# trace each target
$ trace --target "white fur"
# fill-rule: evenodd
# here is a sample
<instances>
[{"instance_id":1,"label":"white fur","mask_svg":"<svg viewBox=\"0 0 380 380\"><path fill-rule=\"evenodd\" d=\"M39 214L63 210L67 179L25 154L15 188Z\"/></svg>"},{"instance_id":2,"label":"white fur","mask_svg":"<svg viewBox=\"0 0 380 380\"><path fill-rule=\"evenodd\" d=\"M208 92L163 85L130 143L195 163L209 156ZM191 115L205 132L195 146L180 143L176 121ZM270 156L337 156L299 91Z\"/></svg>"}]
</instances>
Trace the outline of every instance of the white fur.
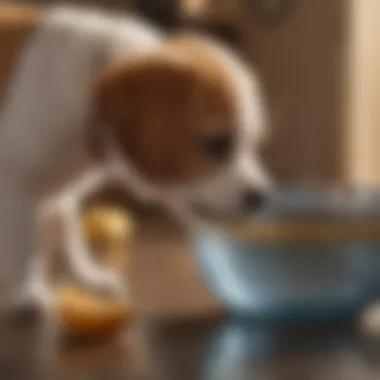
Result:
<instances>
[{"instance_id":1,"label":"white fur","mask_svg":"<svg viewBox=\"0 0 380 380\"><path fill-rule=\"evenodd\" d=\"M0 188L0 243L2 276L8 288L8 296L13 297L13 292L18 291L28 268L27 259L39 249L33 227L34 215L38 210L42 201L56 196L58 207L65 212L68 240L67 250L72 267L86 283L94 285L94 276L98 275L100 286L116 283L107 275L99 275L99 269L91 265L77 230L79 206L84 195L80 185L74 183L91 164L86 147L86 130L91 115L89 91L92 77L101 59L106 55L116 59L155 48L161 42L159 33L141 21L115 16L105 16L101 13L67 7L54 7L47 14L43 24L22 53L11 87L2 106L0 114L0 172L2 180ZM54 196L68 182L67 195ZM31 282L35 282L38 275L30 275ZM36 287L27 285L32 292Z\"/></svg>"},{"instance_id":2,"label":"white fur","mask_svg":"<svg viewBox=\"0 0 380 380\"><path fill-rule=\"evenodd\" d=\"M216 41L205 37L199 37L206 39L210 47L228 69L236 91L235 104L238 116L236 123L238 130L237 148L234 157L229 166L224 168L215 176L204 181L183 187L177 187L169 189L161 189L161 193L166 193L167 205L169 209L174 207L175 213L186 221L193 220L192 225L198 227L206 224L191 214L190 205L195 202L206 206L217 218L218 214L222 220L227 217L235 217L242 213L241 200L242 193L250 189L267 193L272 186L272 181L264 170L257 153L257 147L265 136L267 126L265 108L259 81L253 72L239 58Z\"/></svg>"},{"instance_id":3,"label":"white fur","mask_svg":"<svg viewBox=\"0 0 380 380\"><path fill-rule=\"evenodd\" d=\"M239 198L246 188L268 188L269 182L258 161L253 155L260 133L265 123L260 91L257 81L234 55L215 42L209 42L236 82L239 136L238 147L233 162L213 178L200 183L172 188L158 188L145 179L127 162L120 160L115 149L107 164L100 167L92 167L86 151L86 129L92 113L89 94L91 77L97 69L98 62L106 55L114 60L159 48L162 38L159 32L140 21L123 16L106 16L101 13L67 7L54 7L49 12L42 26L24 51L14 77L12 85L0 112L0 173L2 180L0 188L0 247L3 275L8 273L7 284L9 292L19 289L28 268L28 259L42 248L38 246L33 225L34 215L43 209L47 213L59 211L64 215L65 225L67 258L73 271L82 282L90 286L120 293L122 289L117 274L108 272L92 263L80 233L79 210L84 197L111 179L116 179L128 187L141 199L161 202L187 224L199 226L202 222L190 207L193 201L201 201L222 214L234 214L238 208ZM36 259L26 287L39 296L45 292L41 280L43 269L43 261Z\"/></svg>"}]
</instances>

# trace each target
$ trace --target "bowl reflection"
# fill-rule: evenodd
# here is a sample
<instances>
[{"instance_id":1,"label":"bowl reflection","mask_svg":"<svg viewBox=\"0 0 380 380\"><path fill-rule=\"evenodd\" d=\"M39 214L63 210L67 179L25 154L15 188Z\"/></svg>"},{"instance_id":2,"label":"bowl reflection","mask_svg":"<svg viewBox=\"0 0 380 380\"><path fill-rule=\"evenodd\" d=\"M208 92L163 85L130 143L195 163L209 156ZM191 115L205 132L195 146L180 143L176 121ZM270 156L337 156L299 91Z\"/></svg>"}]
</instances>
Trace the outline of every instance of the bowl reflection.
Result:
<instances>
[{"instance_id":1,"label":"bowl reflection","mask_svg":"<svg viewBox=\"0 0 380 380\"><path fill-rule=\"evenodd\" d=\"M347 352L347 344L356 343L352 331L348 326L325 326L318 329L305 327L281 328L270 326L264 326L242 321L231 320L230 322L222 326L214 333L204 357L203 374L202 378L209 380L284 378L308 378L324 367L324 375L331 364L331 352L335 352L337 358L346 359L341 353ZM352 357L347 358L352 361Z\"/></svg>"}]
</instances>

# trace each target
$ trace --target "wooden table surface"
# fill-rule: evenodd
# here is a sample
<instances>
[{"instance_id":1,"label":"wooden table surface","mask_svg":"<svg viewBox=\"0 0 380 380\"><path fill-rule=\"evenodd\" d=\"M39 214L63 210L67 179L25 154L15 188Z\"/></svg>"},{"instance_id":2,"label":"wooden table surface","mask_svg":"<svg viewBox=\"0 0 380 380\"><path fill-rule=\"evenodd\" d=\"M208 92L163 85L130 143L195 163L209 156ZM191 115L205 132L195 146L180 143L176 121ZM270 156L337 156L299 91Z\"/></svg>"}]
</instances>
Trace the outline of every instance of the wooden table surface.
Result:
<instances>
[{"instance_id":1,"label":"wooden table surface","mask_svg":"<svg viewBox=\"0 0 380 380\"><path fill-rule=\"evenodd\" d=\"M364 336L354 325L277 327L228 318L199 280L184 235L168 222L148 221L143 222L137 237L134 252L131 278L135 301L136 319L124 346L118 341L62 344L60 353L43 352L44 345L37 330L29 326L8 329L0 338L0 380L35 379L91 379L207 380L380 380L380 338Z\"/></svg>"}]
</instances>

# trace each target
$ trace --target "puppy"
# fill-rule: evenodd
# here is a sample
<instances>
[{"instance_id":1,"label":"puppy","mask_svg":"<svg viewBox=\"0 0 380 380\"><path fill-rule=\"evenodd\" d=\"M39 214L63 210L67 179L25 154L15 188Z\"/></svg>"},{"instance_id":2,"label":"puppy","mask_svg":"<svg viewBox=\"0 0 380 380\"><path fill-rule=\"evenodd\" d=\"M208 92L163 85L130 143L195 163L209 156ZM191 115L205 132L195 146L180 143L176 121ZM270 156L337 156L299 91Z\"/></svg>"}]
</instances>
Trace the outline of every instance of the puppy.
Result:
<instances>
[{"instance_id":1,"label":"puppy","mask_svg":"<svg viewBox=\"0 0 380 380\"><path fill-rule=\"evenodd\" d=\"M70 266L80 281L87 286L116 293L122 292L117 274L108 272L94 264L90 257L80 232L80 207L85 197L109 181L117 181L143 202L158 202L192 228L221 222L246 215L260 207L270 186L269 181L260 163L257 150L265 128L265 115L259 83L253 72L230 50L208 37L195 35L165 36L151 26L135 18L64 6L41 8L0 4L0 164L0 246L3 287L10 302L27 278L25 289L28 295L43 304L49 304L49 292L44 282L44 261L36 223L47 215L58 211L64 217L65 249Z\"/></svg>"}]
</instances>

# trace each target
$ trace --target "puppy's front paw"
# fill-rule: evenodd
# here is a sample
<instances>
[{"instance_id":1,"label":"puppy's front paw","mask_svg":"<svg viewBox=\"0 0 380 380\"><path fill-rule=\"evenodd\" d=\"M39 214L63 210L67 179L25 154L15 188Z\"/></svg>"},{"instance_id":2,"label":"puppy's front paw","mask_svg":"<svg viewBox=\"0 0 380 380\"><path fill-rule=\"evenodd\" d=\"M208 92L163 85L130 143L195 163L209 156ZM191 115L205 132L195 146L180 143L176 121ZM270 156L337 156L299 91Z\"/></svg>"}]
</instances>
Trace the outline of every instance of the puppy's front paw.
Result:
<instances>
[{"instance_id":1,"label":"puppy's front paw","mask_svg":"<svg viewBox=\"0 0 380 380\"><path fill-rule=\"evenodd\" d=\"M35 281L25 285L22 290L13 297L8 308L8 314L10 321L16 323L33 322L39 319L42 315L51 311L53 307L53 295L49 290L45 283L37 281Z\"/></svg>"}]
</instances>

